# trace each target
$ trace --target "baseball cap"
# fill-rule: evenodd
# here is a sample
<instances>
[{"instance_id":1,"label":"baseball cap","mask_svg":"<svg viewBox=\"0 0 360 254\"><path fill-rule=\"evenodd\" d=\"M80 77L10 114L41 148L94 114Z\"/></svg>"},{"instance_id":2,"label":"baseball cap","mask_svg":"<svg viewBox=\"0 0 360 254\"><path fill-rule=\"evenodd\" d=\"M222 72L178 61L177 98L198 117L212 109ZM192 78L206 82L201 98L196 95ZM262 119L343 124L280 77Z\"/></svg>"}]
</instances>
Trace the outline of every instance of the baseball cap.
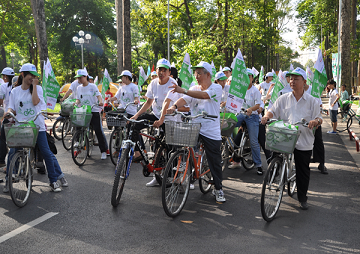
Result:
<instances>
[{"instance_id":1,"label":"baseball cap","mask_svg":"<svg viewBox=\"0 0 360 254\"><path fill-rule=\"evenodd\" d=\"M9 67L7 67L3 69L1 73L3 75L7 75L14 76L15 74L13 69Z\"/></svg>"},{"instance_id":2,"label":"baseball cap","mask_svg":"<svg viewBox=\"0 0 360 254\"><path fill-rule=\"evenodd\" d=\"M27 71L36 76L40 76L41 75L37 73L35 65L34 65L30 63L25 63L27 64L24 64L21 68L19 72Z\"/></svg>"},{"instance_id":3,"label":"baseball cap","mask_svg":"<svg viewBox=\"0 0 360 254\"><path fill-rule=\"evenodd\" d=\"M273 74L273 72L268 72L265 76L265 78L269 77L273 77L274 72Z\"/></svg>"},{"instance_id":4,"label":"baseball cap","mask_svg":"<svg viewBox=\"0 0 360 254\"><path fill-rule=\"evenodd\" d=\"M202 61L198 64L199 65L193 66L192 65L191 69L194 70L197 68L203 68L207 70L210 74L211 76L212 72L212 68L210 64L206 62Z\"/></svg>"},{"instance_id":5,"label":"baseball cap","mask_svg":"<svg viewBox=\"0 0 360 254\"><path fill-rule=\"evenodd\" d=\"M164 58L162 59L160 59L157 63L156 68L165 67L163 68L170 69L171 67L170 62Z\"/></svg>"},{"instance_id":6,"label":"baseball cap","mask_svg":"<svg viewBox=\"0 0 360 254\"><path fill-rule=\"evenodd\" d=\"M93 77L89 75L89 79L95 79Z\"/></svg>"},{"instance_id":7,"label":"baseball cap","mask_svg":"<svg viewBox=\"0 0 360 254\"><path fill-rule=\"evenodd\" d=\"M224 67L222 70L223 72L226 71L230 71L232 70L228 67Z\"/></svg>"},{"instance_id":8,"label":"baseball cap","mask_svg":"<svg viewBox=\"0 0 360 254\"><path fill-rule=\"evenodd\" d=\"M126 70L122 71L122 72L118 77L119 80L120 78L121 80L122 76L126 75L124 76L129 76L132 80L132 73L130 71Z\"/></svg>"},{"instance_id":9,"label":"baseball cap","mask_svg":"<svg viewBox=\"0 0 360 254\"><path fill-rule=\"evenodd\" d=\"M253 69L247 68L247 72L249 76L250 75L254 76L254 74L252 70Z\"/></svg>"},{"instance_id":10,"label":"baseball cap","mask_svg":"<svg viewBox=\"0 0 360 254\"><path fill-rule=\"evenodd\" d=\"M87 71L83 69L79 69L77 72L77 75L74 77L76 78L84 76L88 76L88 72Z\"/></svg>"},{"instance_id":11,"label":"baseball cap","mask_svg":"<svg viewBox=\"0 0 360 254\"><path fill-rule=\"evenodd\" d=\"M157 75L156 71L152 71L154 72L151 72L151 76L157 76Z\"/></svg>"},{"instance_id":12,"label":"baseball cap","mask_svg":"<svg viewBox=\"0 0 360 254\"><path fill-rule=\"evenodd\" d=\"M224 75L223 71L218 71L220 72L217 72L215 76L215 80L226 80L227 78L225 74Z\"/></svg>"},{"instance_id":13,"label":"baseball cap","mask_svg":"<svg viewBox=\"0 0 360 254\"><path fill-rule=\"evenodd\" d=\"M294 75L301 76L306 80L307 80L307 76L305 71L302 68L298 67L297 68L289 72L288 75Z\"/></svg>"},{"instance_id":14,"label":"baseball cap","mask_svg":"<svg viewBox=\"0 0 360 254\"><path fill-rule=\"evenodd\" d=\"M285 75L285 77L290 76L289 71L285 71L284 70L283 75Z\"/></svg>"}]
</instances>

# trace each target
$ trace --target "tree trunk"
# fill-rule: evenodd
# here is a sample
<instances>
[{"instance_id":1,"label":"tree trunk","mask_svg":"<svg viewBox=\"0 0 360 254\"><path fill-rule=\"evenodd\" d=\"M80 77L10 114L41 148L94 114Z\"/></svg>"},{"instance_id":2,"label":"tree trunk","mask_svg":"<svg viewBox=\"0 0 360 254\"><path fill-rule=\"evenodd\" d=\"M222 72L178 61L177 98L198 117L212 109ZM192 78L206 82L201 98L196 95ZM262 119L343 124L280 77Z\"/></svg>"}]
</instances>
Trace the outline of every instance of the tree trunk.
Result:
<instances>
[{"instance_id":1,"label":"tree trunk","mask_svg":"<svg viewBox=\"0 0 360 254\"><path fill-rule=\"evenodd\" d=\"M352 41L356 42L356 26L357 20L356 22L357 16L357 0L352 0L352 7L351 5L352 11L351 25L352 35ZM354 91L352 92L357 92L357 70L357 61L353 61L352 64L352 70L351 74L352 80L351 84L353 88Z\"/></svg>"},{"instance_id":2,"label":"tree trunk","mask_svg":"<svg viewBox=\"0 0 360 254\"><path fill-rule=\"evenodd\" d=\"M351 42L350 30L349 28L351 24L351 0L341 0L342 2L341 16L340 37L340 45L341 67L341 83L346 85L349 95L351 92L351 66L350 61L351 45L350 40ZM338 86L341 84L336 84Z\"/></svg>"},{"instance_id":3,"label":"tree trunk","mask_svg":"<svg viewBox=\"0 0 360 254\"><path fill-rule=\"evenodd\" d=\"M132 72L131 50L131 36L130 17L130 13L131 9L130 4L130 0L123 0L123 29L124 27L123 34L124 41L123 52L123 66L125 70L130 70L128 71Z\"/></svg>"},{"instance_id":4,"label":"tree trunk","mask_svg":"<svg viewBox=\"0 0 360 254\"><path fill-rule=\"evenodd\" d=\"M31 0L32 12L33 12L35 27L37 39L37 44L38 54L40 57L40 66L41 72L42 74L44 64L44 60L46 63L48 56L47 37L46 30L45 13L44 0ZM36 63L37 63L37 59L34 59Z\"/></svg>"},{"instance_id":5,"label":"tree trunk","mask_svg":"<svg viewBox=\"0 0 360 254\"><path fill-rule=\"evenodd\" d=\"M6 67L7 67L6 56L6 52L4 46L1 46L0 51L0 68L1 70Z\"/></svg>"},{"instance_id":6,"label":"tree trunk","mask_svg":"<svg viewBox=\"0 0 360 254\"><path fill-rule=\"evenodd\" d=\"M123 70L124 70L123 65L123 5L122 7L123 0L115 0L116 13L117 21L116 20L117 26L117 75L120 75Z\"/></svg>"},{"instance_id":7,"label":"tree trunk","mask_svg":"<svg viewBox=\"0 0 360 254\"><path fill-rule=\"evenodd\" d=\"M186 8L186 14L188 18L190 29L190 36L193 37L192 30L194 27L193 28L192 17L191 19L189 8L188 3L187 1L189 0L184 0L185 10Z\"/></svg>"}]
</instances>

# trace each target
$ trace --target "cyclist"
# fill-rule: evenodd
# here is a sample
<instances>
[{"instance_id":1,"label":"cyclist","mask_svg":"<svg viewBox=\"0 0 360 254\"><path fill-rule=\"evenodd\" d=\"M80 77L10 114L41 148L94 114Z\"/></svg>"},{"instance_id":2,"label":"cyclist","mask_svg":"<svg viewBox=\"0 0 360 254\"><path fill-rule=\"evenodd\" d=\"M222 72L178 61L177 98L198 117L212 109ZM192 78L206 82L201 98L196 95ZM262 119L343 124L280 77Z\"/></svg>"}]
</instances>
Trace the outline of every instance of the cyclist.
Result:
<instances>
[{"instance_id":1,"label":"cyclist","mask_svg":"<svg viewBox=\"0 0 360 254\"><path fill-rule=\"evenodd\" d=\"M238 120L237 127L240 127L243 121L245 121L249 135L249 139L251 147L252 157L256 167L257 167L257 175L263 175L262 164L260 154L260 147L258 142L259 128L259 115L257 110L259 109L261 102L261 96L259 90L254 87L252 83L253 79L253 71L248 68L247 70L250 81L245 97L244 102L242 107L246 110L246 114L239 114L237 117ZM240 166L240 158L234 157L234 162L228 167L233 168ZM235 137L235 143L239 144L241 139L242 134L241 130Z\"/></svg>"},{"instance_id":2,"label":"cyclist","mask_svg":"<svg viewBox=\"0 0 360 254\"><path fill-rule=\"evenodd\" d=\"M200 118L192 120L195 122L201 122L200 137L203 143L209 164L210 170L214 179L215 187L213 191L218 202L224 202L226 201L222 187L222 178L221 155L220 150L221 142L220 119L219 111L222 91L222 89L220 85L212 83L211 78L212 68L209 63L201 61L197 66L193 66L192 69L195 70L195 77L199 85L192 86L188 91L174 84L171 88L173 88L172 92L185 94L182 98L178 99L166 112L170 114L175 110L182 107L186 104L190 106L191 113L195 115L205 112L209 114L219 116L214 121L210 119Z\"/></svg>"},{"instance_id":3,"label":"cyclist","mask_svg":"<svg viewBox=\"0 0 360 254\"><path fill-rule=\"evenodd\" d=\"M294 70L290 71L290 85L294 92L282 95L276 100L273 106L265 115L262 119L261 123L266 124L268 120L273 118L282 120L286 123L294 123L305 119L309 124L308 128L306 128L301 125L299 127L301 133L294 149L294 154L296 173L296 180L298 200L300 204L300 208L304 210L308 210L307 195L310 177L310 169L309 165L313 147L314 137L312 129L321 125L322 123L322 119L319 107L318 101L313 97L304 91L307 77L305 71L299 67Z\"/></svg>"},{"instance_id":4,"label":"cyclist","mask_svg":"<svg viewBox=\"0 0 360 254\"><path fill-rule=\"evenodd\" d=\"M226 84L227 82L228 77L221 71L219 72L217 72L215 76L215 83L220 84L222 88L222 93L220 106L223 107L225 107L227 99L230 86Z\"/></svg>"},{"instance_id":5,"label":"cyclist","mask_svg":"<svg viewBox=\"0 0 360 254\"><path fill-rule=\"evenodd\" d=\"M42 110L46 110L46 105L44 100L42 87L38 85L39 81L35 76L41 76L37 73L35 65L28 63L21 67L20 71L22 79L22 83L11 91L9 102L8 112L14 113L19 121L30 121L36 114ZM64 175L56 158L50 149L47 141L45 124L43 115L39 115L34 123L40 128L37 140L37 144L44 159L48 173L48 177L50 181L51 190L55 192L60 192L61 190L60 186L57 182L58 179L63 187L67 187L68 183L64 176ZM8 179L9 166L16 149L11 148L9 153L7 167L7 174L6 179ZM3 191L8 193L8 181Z\"/></svg>"},{"instance_id":6,"label":"cyclist","mask_svg":"<svg viewBox=\"0 0 360 254\"><path fill-rule=\"evenodd\" d=\"M99 106L94 106L92 109L92 116L90 124L95 132L97 138L99 143L99 147L101 152L101 160L107 159L106 158L109 153L108 146L105 135L102 128L100 115L101 107L103 104L101 95L96 85L92 83L89 83L89 79L87 71L83 69L79 69L75 77L81 85L77 87L76 96L76 104L86 105L91 106L99 101Z\"/></svg>"},{"instance_id":7,"label":"cyclist","mask_svg":"<svg viewBox=\"0 0 360 254\"><path fill-rule=\"evenodd\" d=\"M1 74L5 83L3 83L0 87L0 103L4 108L4 112L7 112L9 104L9 99L12 88L12 82L14 75L15 75L14 70L9 67L7 67L2 70ZM6 139L4 129L4 124L10 122L6 119L4 119L1 126L0 143L0 167L2 167L6 166L5 159L8 150L6 144Z\"/></svg>"},{"instance_id":8,"label":"cyclist","mask_svg":"<svg viewBox=\"0 0 360 254\"><path fill-rule=\"evenodd\" d=\"M68 90L64 96L59 100L62 102L70 96L72 96L69 98L74 99L76 99L77 87L81 85L78 81L78 79L77 79L73 81L70 86ZM79 75L79 69L77 72L77 75Z\"/></svg>"}]
</instances>

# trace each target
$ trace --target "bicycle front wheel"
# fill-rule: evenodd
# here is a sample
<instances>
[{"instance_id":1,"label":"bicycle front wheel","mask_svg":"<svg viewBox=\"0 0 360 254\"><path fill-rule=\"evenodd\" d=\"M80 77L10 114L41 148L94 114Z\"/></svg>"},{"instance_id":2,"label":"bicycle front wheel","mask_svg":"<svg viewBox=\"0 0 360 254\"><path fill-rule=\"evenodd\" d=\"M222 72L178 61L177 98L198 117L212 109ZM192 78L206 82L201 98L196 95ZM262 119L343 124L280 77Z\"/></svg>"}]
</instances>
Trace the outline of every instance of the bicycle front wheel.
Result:
<instances>
[{"instance_id":1,"label":"bicycle front wheel","mask_svg":"<svg viewBox=\"0 0 360 254\"><path fill-rule=\"evenodd\" d=\"M180 213L184 206L186 202L189 193L191 176L192 168L192 164L190 160L186 168L189 151L188 149L184 149L176 152L172 155L167 164L163 179L162 186L162 202L163 208L166 214L171 217L175 217Z\"/></svg>"},{"instance_id":2,"label":"bicycle front wheel","mask_svg":"<svg viewBox=\"0 0 360 254\"><path fill-rule=\"evenodd\" d=\"M77 130L73 136L72 141L71 152L74 163L79 166L82 166L85 162L87 158L87 149L89 149L89 141L87 137L83 131L81 130Z\"/></svg>"},{"instance_id":3,"label":"bicycle front wheel","mask_svg":"<svg viewBox=\"0 0 360 254\"><path fill-rule=\"evenodd\" d=\"M116 173L112 190L111 203L113 207L117 207L120 201L127 176L126 175L129 162L129 154L130 148L127 148L122 151L121 157L119 161L116 166Z\"/></svg>"},{"instance_id":4,"label":"bicycle front wheel","mask_svg":"<svg viewBox=\"0 0 360 254\"><path fill-rule=\"evenodd\" d=\"M348 130L351 126L353 121L353 117L351 115L348 119L347 124L347 128Z\"/></svg>"},{"instance_id":5,"label":"bicycle front wheel","mask_svg":"<svg viewBox=\"0 0 360 254\"><path fill-rule=\"evenodd\" d=\"M58 119L58 121L57 119L53 125L52 132L54 136L57 140L61 140L62 138L62 133L63 123L64 123L63 119Z\"/></svg>"},{"instance_id":6,"label":"bicycle front wheel","mask_svg":"<svg viewBox=\"0 0 360 254\"><path fill-rule=\"evenodd\" d=\"M226 138L222 138L222 141L220 149L221 153L222 161L222 171L223 171L228 168L229 158L229 149Z\"/></svg>"},{"instance_id":7,"label":"bicycle front wheel","mask_svg":"<svg viewBox=\"0 0 360 254\"><path fill-rule=\"evenodd\" d=\"M15 153L12 159L10 164L9 171L9 190L11 197L13 201L16 206L21 207L25 206L30 196L32 185L32 170L31 165L27 165L26 158L22 151Z\"/></svg>"},{"instance_id":8,"label":"bicycle front wheel","mask_svg":"<svg viewBox=\"0 0 360 254\"><path fill-rule=\"evenodd\" d=\"M161 170L154 171L155 175L155 177L160 186L162 185L163 177L165 170L167 162L168 156L169 151L168 151L167 147L161 145L161 146L158 147L155 153L154 162L155 160L154 167L155 168L161 168Z\"/></svg>"},{"instance_id":9,"label":"bicycle front wheel","mask_svg":"<svg viewBox=\"0 0 360 254\"><path fill-rule=\"evenodd\" d=\"M338 114L337 121L337 126L336 130L339 132L342 132L348 130L352 123L352 116L348 113L344 113L342 119L340 116L339 118L340 114Z\"/></svg>"},{"instance_id":10,"label":"bicycle front wheel","mask_svg":"<svg viewBox=\"0 0 360 254\"><path fill-rule=\"evenodd\" d=\"M68 151L71 149L72 143L73 132L73 128L71 124L70 118L66 118L68 119L64 120L62 131L62 142L64 149Z\"/></svg>"},{"instance_id":11,"label":"bicycle front wheel","mask_svg":"<svg viewBox=\"0 0 360 254\"><path fill-rule=\"evenodd\" d=\"M113 164L116 165L118 160L120 150L123 138L123 132L122 128L114 128L110 136L109 147L110 154L110 158Z\"/></svg>"},{"instance_id":12,"label":"bicycle front wheel","mask_svg":"<svg viewBox=\"0 0 360 254\"><path fill-rule=\"evenodd\" d=\"M242 164L246 170L250 170L254 168L255 166L255 164L252 157L252 152L251 148L250 141L247 135L246 134L244 138L241 142L241 156Z\"/></svg>"},{"instance_id":13,"label":"bicycle front wheel","mask_svg":"<svg viewBox=\"0 0 360 254\"><path fill-rule=\"evenodd\" d=\"M202 193L206 194L207 193L211 190L211 183L210 183L213 179L209 166L207 158L205 151L203 154L202 161L200 168L200 173L199 171L200 176L199 183L199 187Z\"/></svg>"},{"instance_id":14,"label":"bicycle front wheel","mask_svg":"<svg viewBox=\"0 0 360 254\"><path fill-rule=\"evenodd\" d=\"M268 167L267 171L265 175L262 188L261 201L261 209L262 217L268 222L273 220L280 207L281 201L283 195L284 187L283 181L281 180L283 172L281 171L282 165L282 159L279 157L275 157L271 162Z\"/></svg>"},{"instance_id":15,"label":"bicycle front wheel","mask_svg":"<svg viewBox=\"0 0 360 254\"><path fill-rule=\"evenodd\" d=\"M92 153L94 144L94 138L95 136L93 128L92 129L91 125L88 133L88 146L87 153L88 157L90 157Z\"/></svg>"}]
</instances>

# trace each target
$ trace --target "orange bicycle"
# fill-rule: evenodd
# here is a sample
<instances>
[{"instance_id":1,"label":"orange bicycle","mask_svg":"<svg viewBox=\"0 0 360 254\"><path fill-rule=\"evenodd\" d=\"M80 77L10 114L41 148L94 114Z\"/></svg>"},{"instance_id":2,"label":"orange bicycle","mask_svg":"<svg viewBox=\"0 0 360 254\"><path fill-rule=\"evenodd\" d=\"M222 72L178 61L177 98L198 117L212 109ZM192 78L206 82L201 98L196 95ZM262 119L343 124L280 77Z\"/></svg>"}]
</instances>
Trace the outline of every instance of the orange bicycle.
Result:
<instances>
[{"instance_id":1,"label":"orange bicycle","mask_svg":"<svg viewBox=\"0 0 360 254\"><path fill-rule=\"evenodd\" d=\"M171 157L168 162L163 176L162 189L162 204L165 212L168 216L173 217L177 216L183 208L186 202L189 193L190 183L199 180L199 185L201 192L205 194L209 192L212 184L214 184L202 142L198 141L201 124L192 122L180 122L166 121L165 124L166 140L166 144L180 147ZM206 112L196 116L187 116L180 112L176 112L173 114L180 114L187 120L195 119L199 117L208 118L217 118L217 116L208 115Z\"/></svg>"}]
</instances>

